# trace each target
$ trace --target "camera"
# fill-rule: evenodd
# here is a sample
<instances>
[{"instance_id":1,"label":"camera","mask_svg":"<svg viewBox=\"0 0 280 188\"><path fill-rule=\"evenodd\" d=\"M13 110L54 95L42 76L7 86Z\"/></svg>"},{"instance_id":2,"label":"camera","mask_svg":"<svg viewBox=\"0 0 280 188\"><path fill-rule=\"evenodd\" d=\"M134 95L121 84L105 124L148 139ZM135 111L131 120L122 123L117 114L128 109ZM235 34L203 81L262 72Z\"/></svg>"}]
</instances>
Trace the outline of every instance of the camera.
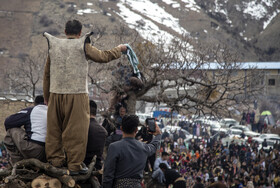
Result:
<instances>
[{"instance_id":1,"label":"camera","mask_svg":"<svg viewBox=\"0 0 280 188\"><path fill-rule=\"evenodd\" d=\"M155 118L148 118L146 119L146 123L148 126L148 131L154 133L152 132L156 132L156 125Z\"/></svg>"}]
</instances>

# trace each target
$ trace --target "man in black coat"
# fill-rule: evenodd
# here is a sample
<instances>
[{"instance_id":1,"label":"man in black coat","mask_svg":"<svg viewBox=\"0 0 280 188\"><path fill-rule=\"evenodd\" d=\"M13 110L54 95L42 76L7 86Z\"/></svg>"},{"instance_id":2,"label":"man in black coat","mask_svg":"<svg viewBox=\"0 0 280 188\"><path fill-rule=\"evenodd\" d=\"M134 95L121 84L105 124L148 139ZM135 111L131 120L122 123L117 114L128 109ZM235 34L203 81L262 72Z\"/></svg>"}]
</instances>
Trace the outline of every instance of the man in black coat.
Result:
<instances>
[{"instance_id":1,"label":"man in black coat","mask_svg":"<svg viewBox=\"0 0 280 188\"><path fill-rule=\"evenodd\" d=\"M97 105L94 101L90 100L90 122L88 136L88 141L87 145L86 156L84 162L87 166L88 165L91 163L93 156L96 155L96 162L95 167L98 171L99 170L102 168L102 156L105 143L105 140L107 136L107 132L104 127L101 126L96 120Z\"/></svg>"},{"instance_id":2,"label":"man in black coat","mask_svg":"<svg viewBox=\"0 0 280 188\"><path fill-rule=\"evenodd\" d=\"M201 183L201 181L202 181L200 177L196 177L196 182L194 186L192 187L195 188L204 188L205 187L204 184Z\"/></svg>"},{"instance_id":3,"label":"man in black coat","mask_svg":"<svg viewBox=\"0 0 280 188\"><path fill-rule=\"evenodd\" d=\"M164 174L165 180L166 180L165 182L166 188L168 188L172 183L173 187L174 188L186 188L186 182L185 180L176 170L172 169L168 169L167 165L165 163L161 163L159 166L159 167Z\"/></svg>"}]
</instances>

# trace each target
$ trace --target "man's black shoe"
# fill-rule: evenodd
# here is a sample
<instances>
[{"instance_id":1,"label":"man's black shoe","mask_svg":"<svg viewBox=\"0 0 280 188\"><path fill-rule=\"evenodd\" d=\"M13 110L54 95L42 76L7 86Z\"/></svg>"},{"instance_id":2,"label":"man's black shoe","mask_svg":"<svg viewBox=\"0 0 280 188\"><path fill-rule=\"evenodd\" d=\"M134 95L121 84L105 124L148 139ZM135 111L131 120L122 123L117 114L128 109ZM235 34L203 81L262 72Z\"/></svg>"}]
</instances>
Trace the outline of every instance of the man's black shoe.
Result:
<instances>
[{"instance_id":1,"label":"man's black shoe","mask_svg":"<svg viewBox=\"0 0 280 188\"><path fill-rule=\"evenodd\" d=\"M73 176L79 175L79 171L70 171L70 174L68 175Z\"/></svg>"},{"instance_id":2,"label":"man's black shoe","mask_svg":"<svg viewBox=\"0 0 280 188\"><path fill-rule=\"evenodd\" d=\"M88 169L85 164L82 164L80 170L78 171L70 171L70 175L73 176L80 175L84 175L88 173Z\"/></svg>"},{"instance_id":3,"label":"man's black shoe","mask_svg":"<svg viewBox=\"0 0 280 188\"><path fill-rule=\"evenodd\" d=\"M78 172L83 175L83 174L87 174L88 172L88 168L85 164L85 163L82 162L81 166L81 170Z\"/></svg>"}]
</instances>

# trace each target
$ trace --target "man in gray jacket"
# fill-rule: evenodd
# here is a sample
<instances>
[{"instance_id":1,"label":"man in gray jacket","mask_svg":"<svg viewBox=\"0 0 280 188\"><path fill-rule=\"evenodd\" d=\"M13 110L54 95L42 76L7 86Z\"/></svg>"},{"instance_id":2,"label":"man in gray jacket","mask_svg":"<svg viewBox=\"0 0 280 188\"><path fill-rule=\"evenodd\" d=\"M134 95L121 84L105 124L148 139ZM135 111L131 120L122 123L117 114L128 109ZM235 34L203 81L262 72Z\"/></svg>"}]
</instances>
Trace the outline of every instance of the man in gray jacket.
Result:
<instances>
[{"instance_id":1,"label":"man in gray jacket","mask_svg":"<svg viewBox=\"0 0 280 188\"><path fill-rule=\"evenodd\" d=\"M136 134L138 130L137 127L139 123L138 117L134 115L124 116L122 120L122 124L121 128L123 132L123 136L122 140L112 143L109 147L105 163L104 170L103 184L103 188L121 187L132 188L141 188L141 181L143 177L143 171L145 167L146 163L147 157L155 153L160 143L161 135L160 129L156 124L156 131L154 134L155 136L152 141L148 144L143 143L135 139Z\"/></svg>"}]
</instances>

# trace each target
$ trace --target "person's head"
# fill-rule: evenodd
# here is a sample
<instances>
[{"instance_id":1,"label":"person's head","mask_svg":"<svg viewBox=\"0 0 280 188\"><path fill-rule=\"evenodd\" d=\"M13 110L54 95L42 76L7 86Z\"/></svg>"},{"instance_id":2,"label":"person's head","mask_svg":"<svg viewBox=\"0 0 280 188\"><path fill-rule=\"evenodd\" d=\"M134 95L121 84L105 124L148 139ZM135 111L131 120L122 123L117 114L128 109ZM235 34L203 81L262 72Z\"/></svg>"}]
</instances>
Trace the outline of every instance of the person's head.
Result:
<instances>
[{"instance_id":1,"label":"person's head","mask_svg":"<svg viewBox=\"0 0 280 188\"><path fill-rule=\"evenodd\" d=\"M161 163L160 162L159 167L163 172L168 169L167 165L165 163Z\"/></svg>"},{"instance_id":2,"label":"person's head","mask_svg":"<svg viewBox=\"0 0 280 188\"><path fill-rule=\"evenodd\" d=\"M235 178L234 181L236 184L240 184L238 183L240 182L238 178Z\"/></svg>"},{"instance_id":3,"label":"person's head","mask_svg":"<svg viewBox=\"0 0 280 188\"><path fill-rule=\"evenodd\" d=\"M122 105L119 109L119 115L122 117L126 115L126 108L123 106Z\"/></svg>"},{"instance_id":4,"label":"person's head","mask_svg":"<svg viewBox=\"0 0 280 188\"><path fill-rule=\"evenodd\" d=\"M200 177L196 177L196 181L197 183L201 183L201 178Z\"/></svg>"},{"instance_id":5,"label":"person's head","mask_svg":"<svg viewBox=\"0 0 280 188\"><path fill-rule=\"evenodd\" d=\"M90 109L90 115L92 116L96 116L97 112L97 104L92 100L89 101Z\"/></svg>"},{"instance_id":6,"label":"person's head","mask_svg":"<svg viewBox=\"0 0 280 188\"><path fill-rule=\"evenodd\" d=\"M35 106L40 104L44 104L44 97L41 95L39 95L35 97L34 104Z\"/></svg>"},{"instance_id":7,"label":"person's head","mask_svg":"<svg viewBox=\"0 0 280 188\"><path fill-rule=\"evenodd\" d=\"M170 155L166 152L162 152L162 159L164 160L168 160L169 156Z\"/></svg>"},{"instance_id":8,"label":"person's head","mask_svg":"<svg viewBox=\"0 0 280 188\"><path fill-rule=\"evenodd\" d=\"M138 116L134 115L128 115L130 116L125 115L122 120L122 125L121 127L122 131L126 134L136 134L138 129L139 128L137 128L139 124L139 120Z\"/></svg>"},{"instance_id":9,"label":"person's head","mask_svg":"<svg viewBox=\"0 0 280 188\"><path fill-rule=\"evenodd\" d=\"M210 178L208 179L210 180L208 180L211 184L215 182L214 178L212 177Z\"/></svg>"},{"instance_id":10,"label":"person's head","mask_svg":"<svg viewBox=\"0 0 280 188\"><path fill-rule=\"evenodd\" d=\"M223 177L222 176L218 176L218 181L223 181Z\"/></svg>"},{"instance_id":11,"label":"person's head","mask_svg":"<svg viewBox=\"0 0 280 188\"><path fill-rule=\"evenodd\" d=\"M82 29L82 25L80 21L73 19L75 20L71 20L67 21L66 25L65 26L65 34L68 35L73 35L80 36L81 34Z\"/></svg>"}]
</instances>

